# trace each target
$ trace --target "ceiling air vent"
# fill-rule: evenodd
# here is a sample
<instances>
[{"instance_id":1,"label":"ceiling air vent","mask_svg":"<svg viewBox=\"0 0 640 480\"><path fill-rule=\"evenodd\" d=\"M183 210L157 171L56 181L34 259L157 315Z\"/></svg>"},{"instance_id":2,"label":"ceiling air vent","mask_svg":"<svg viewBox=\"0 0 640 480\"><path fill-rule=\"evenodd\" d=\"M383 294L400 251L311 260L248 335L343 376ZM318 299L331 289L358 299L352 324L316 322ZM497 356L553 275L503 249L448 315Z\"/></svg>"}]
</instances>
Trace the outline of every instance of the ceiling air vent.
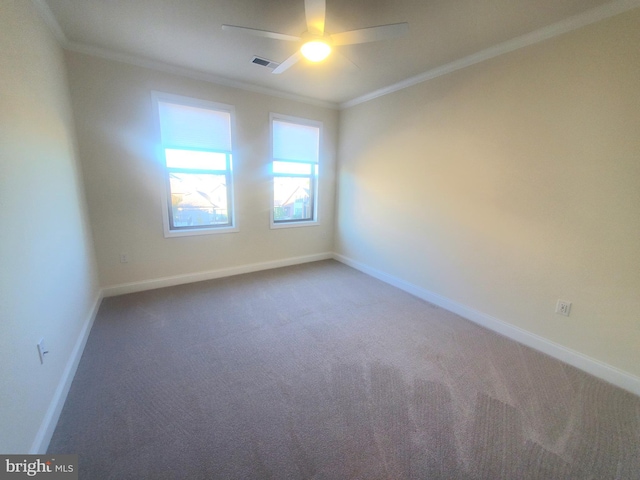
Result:
<instances>
[{"instance_id":1,"label":"ceiling air vent","mask_svg":"<svg viewBox=\"0 0 640 480\"><path fill-rule=\"evenodd\" d=\"M275 69L279 64L275 62L270 61L270 60L255 56L254 56L251 61L252 63L272 69Z\"/></svg>"}]
</instances>

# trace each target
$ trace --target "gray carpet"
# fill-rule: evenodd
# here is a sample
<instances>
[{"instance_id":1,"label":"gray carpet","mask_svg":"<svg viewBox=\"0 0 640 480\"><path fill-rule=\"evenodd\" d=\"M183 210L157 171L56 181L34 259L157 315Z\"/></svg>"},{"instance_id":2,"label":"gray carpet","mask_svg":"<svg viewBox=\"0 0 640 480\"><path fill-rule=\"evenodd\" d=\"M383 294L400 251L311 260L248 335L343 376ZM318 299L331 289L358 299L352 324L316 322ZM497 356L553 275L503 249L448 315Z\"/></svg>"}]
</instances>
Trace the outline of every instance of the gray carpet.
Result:
<instances>
[{"instance_id":1,"label":"gray carpet","mask_svg":"<svg viewBox=\"0 0 640 480\"><path fill-rule=\"evenodd\" d=\"M104 299L48 451L79 454L81 479L601 479L640 479L640 402L639 398L334 261L326 261Z\"/></svg>"}]
</instances>

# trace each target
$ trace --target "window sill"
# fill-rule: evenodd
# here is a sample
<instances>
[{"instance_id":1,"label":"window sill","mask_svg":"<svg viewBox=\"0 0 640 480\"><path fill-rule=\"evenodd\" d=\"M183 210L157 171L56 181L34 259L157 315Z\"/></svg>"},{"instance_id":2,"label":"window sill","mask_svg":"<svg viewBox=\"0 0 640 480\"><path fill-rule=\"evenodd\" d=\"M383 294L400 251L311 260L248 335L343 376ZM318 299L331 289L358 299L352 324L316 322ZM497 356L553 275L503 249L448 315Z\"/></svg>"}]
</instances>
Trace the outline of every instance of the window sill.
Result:
<instances>
[{"instance_id":1,"label":"window sill","mask_svg":"<svg viewBox=\"0 0 640 480\"><path fill-rule=\"evenodd\" d=\"M288 222L276 223L272 221L269 228L273 229L292 228L301 227L318 226L320 222L313 220L308 221L300 221Z\"/></svg>"},{"instance_id":2,"label":"window sill","mask_svg":"<svg viewBox=\"0 0 640 480\"><path fill-rule=\"evenodd\" d=\"M231 227L200 228L196 229L182 230L169 230L165 229L164 233L164 237L167 238L181 237L192 236L204 235L221 234L238 232L239 228L233 226Z\"/></svg>"}]
</instances>

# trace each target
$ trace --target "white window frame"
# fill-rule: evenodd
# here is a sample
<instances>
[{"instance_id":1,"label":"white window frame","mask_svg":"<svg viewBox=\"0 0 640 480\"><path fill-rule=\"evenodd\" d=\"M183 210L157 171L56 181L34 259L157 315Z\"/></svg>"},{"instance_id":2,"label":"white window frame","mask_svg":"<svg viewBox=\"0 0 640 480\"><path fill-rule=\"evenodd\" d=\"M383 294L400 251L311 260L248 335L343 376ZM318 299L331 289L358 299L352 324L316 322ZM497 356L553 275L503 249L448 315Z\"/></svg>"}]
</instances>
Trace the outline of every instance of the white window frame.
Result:
<instances>
[{"instance_id":1,"label":"white window frame","mask_svg":"<svg viewBox=\"0 0 640 480\"><path fill-rule=\"evenodd\" d=\"M271 180L270 199L270 229L294 228L320 225L319 216L319 179L321 172L320 164L321 164L323 137L323 123L319 121L277 113L270 113L270 168L269 166ZM275 221L274 216L274 180L276 176L273 171L273 161L291 161L274 158L274 137L273 126L274 120L278 120L290 123L315 127L319 129L318 158L315 164L315 170L312 174L313 206L313 214L312 219L280 221Z\"/></svg>"},{"instance_id":2,"label":"white window frame","mask_svg":"<svg viewBox=\"0 0 640 480\"><path fill-rule=\"evenodd\" d=\"M157 157L161 165L163 175L162 198L162 212L164 236L166 238L218 234L235 232L239 231L235 206L235 196L233 172L233 161L235 149L235 107L231 105L162 92L152 91L151 95L156 119L158 144L157 151ZM188 228L172 229L170 217L172 211L169 178L169 170L166 164L165 149L178 146L163 144L161 135L159 105L161 101L200 108L226 112L230 114L231 151L228 158L227 165L228 172L227 177L228 202L227 206L230 218L229 224L221 226L207 226Z\"/></svg>"}]
</instances>

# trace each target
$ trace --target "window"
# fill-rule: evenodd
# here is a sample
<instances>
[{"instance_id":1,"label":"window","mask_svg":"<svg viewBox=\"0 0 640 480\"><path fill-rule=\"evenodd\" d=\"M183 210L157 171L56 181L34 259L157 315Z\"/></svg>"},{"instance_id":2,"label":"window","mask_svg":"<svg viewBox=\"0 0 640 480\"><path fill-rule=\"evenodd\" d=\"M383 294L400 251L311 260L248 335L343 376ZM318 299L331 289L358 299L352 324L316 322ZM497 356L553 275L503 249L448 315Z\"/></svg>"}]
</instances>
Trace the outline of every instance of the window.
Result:
<instances>
[{"instance_id":1,"label":"window","mask_svg":"<svg viewBox=\"0 0 640 480\"><path fill-rule=\"evenodd\" d=\"M271 114L273 190L271 224L272 228L277 228L317 224L317 197L318 167L321 123L293 117Z\"/></svg>"},{"instance_id":2,"label":"window","mask_svg":"<svg viewBox=\"0 0 640 480\"><path fill-rule=\"evenodd\" d=\"M234 219L233 201L231 129L233 107L209 102L166 94L153 93L159 117L161 145L161 157L164 163L165 179L164 225L166 237L237 231Z\"/></svg>"}]
</instances>

